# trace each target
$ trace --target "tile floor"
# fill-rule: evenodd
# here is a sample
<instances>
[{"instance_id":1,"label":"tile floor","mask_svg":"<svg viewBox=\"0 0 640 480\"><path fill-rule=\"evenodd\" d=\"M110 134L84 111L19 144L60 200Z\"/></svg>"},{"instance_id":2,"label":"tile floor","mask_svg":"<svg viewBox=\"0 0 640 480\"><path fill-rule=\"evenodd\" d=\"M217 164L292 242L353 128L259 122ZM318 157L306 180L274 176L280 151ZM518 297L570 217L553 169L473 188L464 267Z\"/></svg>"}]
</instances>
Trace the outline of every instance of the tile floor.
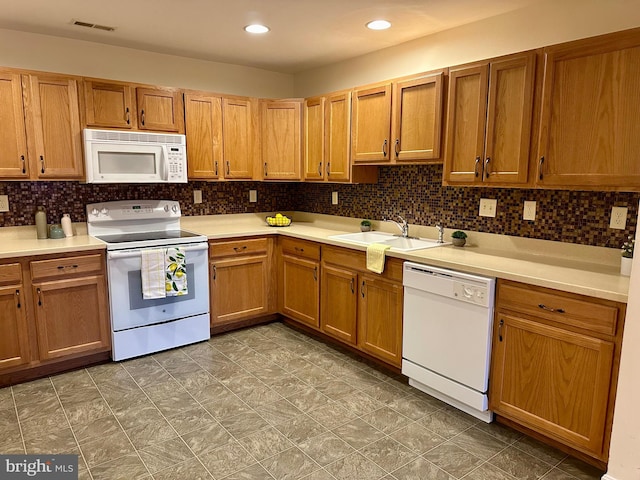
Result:
<instances>
[{"instance_id":1,"label":"tile floor","mask_svg":"<svg viewBox=\"0 0 640 480\"><path fill-rule=\"evenodd\" d=\"M399 376L387 375L364 362L276 322L214 337L207 342L120 363L113 363L0 389L0 453L78 453L81 479L119 479L192 480L207 479L408 480L437 479L502 480L525 479L565 480L601 478L593 468L502 426L484 424L406 385Z\"/></svg>"}]
</instances>

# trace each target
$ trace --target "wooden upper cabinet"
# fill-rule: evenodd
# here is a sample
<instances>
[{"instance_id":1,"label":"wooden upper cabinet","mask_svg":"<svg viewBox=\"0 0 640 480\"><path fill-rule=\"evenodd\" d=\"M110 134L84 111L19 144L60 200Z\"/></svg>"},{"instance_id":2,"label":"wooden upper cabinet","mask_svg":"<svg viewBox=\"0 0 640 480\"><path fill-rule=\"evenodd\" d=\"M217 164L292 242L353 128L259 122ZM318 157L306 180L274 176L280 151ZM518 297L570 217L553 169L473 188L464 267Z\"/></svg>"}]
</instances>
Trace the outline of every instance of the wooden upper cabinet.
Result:
<instances>
[{"instance_id":1,"label":"wooden upper cabinet","mask_svg":"<svg viewBox=\"0 0 640 480\"><path fill-rule=\"evenodd\" d=\"M28 138L29 144L32 178L45 179L80 179L83 175L83 163L81 133L79 114L78 79L54 75L23 75L23 88L25 92L27 129L32 135Z\"/></svg>"},{"instance_id":2,"label":"wooden upper cabinet","mask_svg":"<svg viewBox=\"0 0 640 480\"><path fill-rule=\"evenodd\" d=\"M0 70L0 146L0 178L27 178L29 175L27 147L22 93L21 78L19 74Z\"/></svg>"},{"instance_id":3,"label":"wooden upper cabinet","mask_svg":"<svg viewBox=\"0 0 640 480\"><path fill-rule=\"evenodd\" d=\"M439 160L440 154L443 108L443 72L435 73L393 81L392 153L392 158L399 162L410 161Z\"/></svg>"},{"instance_id":4,"label":"wooden upper cabinet","mask_svg":"<svg viewBox=\"0 0 640 480\"><path fill-rule=\"evenodd\" d=\"M357 163L377 163L390 161L391 97L392 89L391 82L380 85L361 89L357 89L353 92L352 103L353 112L352 127L352 162Z\"/></svg>"},{"instance_id":5,"label":"wooden upper cabinet","mask_svg":"<svg viewBox=\"0 0 640 480\"><path fill-rule=\"evenodd\" d=\"M304 180L323 180L325 177L325 152L324 148L325 140L325 130L324 113L325 97L313 97L305 100L304 105Z\"/></svg>"},{"instance_id":6,"label":"wooden upper cabinet","mask_svg":"<svg viewBox=\"0 0 640 480\"><path fill-rule=\"evenodd\" d=\"M640 190L640 162L637 157L640 150L640 58L640 28L628 31L544 48L544 74L536 185L548 187L577 187L591 189Z\"/></svg>"},{"instance_id":7,"label":"wooden upper cabinet","mask_svg":"<svg viewBox=\"0 0 640 480\"><path fill-rule=\"evenodd\" d=\"M214 96L185 93L184 97L185 109L185 125L187 148L188 178L193 179L219 179L219 171L222 166L222 98Z\"/></svg>"},{"instance_id":8,"label":"wooden upper cabinet","mask_svg":"<svg viewBox=\"0 0 640 480\"><path fill-rule=\"evenodd\" d=\"M235 97L224 97L222 106L223 110L223 137L224 177L231 179L252 179L256 160L255 149L256 141L255 137L257 129L255 103L252 99Z\"/></svg>"},{"instance_id":9,"label":"wooden upper cabinet","mask_svg":"<svg viewBox=\"0 0 640 480\"><path fill-rule=\"evenodd\" d=\"M138 129L143 130L184 133L184 109L181 91L176 89L162 88L154 88L138 87L136 90L136 95L138 114Z\"/></svg>"},{"instance_id":10,"label":"wooden upper cabinet","mask_svg":"<svg viewBox=\"0 0 640 480\"><path fill-rule=\"evenodd\" d=\"M339 92L327 96L325 100L324 111L324 121L325 143L324 147L325 157L325 179L332 181L349 181L351 177L350 167L351 125L351 91L347 92Z\"/></svg>"},{"instance_id":11,"label":"wooden upper cabinet","mask_svg":"<svg viewBox=\"0 0 640 480\"><path fill-rule=\"evenodd\" d=\"M108 82L97 80L86 79L83 81L84 87L84 92L86 123L88 127L107 128L132 129L136 126L135 121L135 111L134 88L130 84L113 82Z\"/></svg>"},{"instance_id":12,"label":"wooden upper cabinet","mask_svg":"<svg viewBox=\"0 0 640 480\"><path fill-rule=\"evenodd\" d=\"M266 180L301 180L301 101L263 101L261 109L263 177Z\"/></svg>"},{"instance_id":13,"label":"wooden upper cabinet","mask_svg":"<svg viewBox=\"0 0 640 480\"><path fill-rule=\"evenodd\" d=\"M444 167L444 184L525 184L528 179L528 172L535 72L535 52L528 52L498 59L485 63L449 69L449 95Z\"/></svg>"}]
</instances>

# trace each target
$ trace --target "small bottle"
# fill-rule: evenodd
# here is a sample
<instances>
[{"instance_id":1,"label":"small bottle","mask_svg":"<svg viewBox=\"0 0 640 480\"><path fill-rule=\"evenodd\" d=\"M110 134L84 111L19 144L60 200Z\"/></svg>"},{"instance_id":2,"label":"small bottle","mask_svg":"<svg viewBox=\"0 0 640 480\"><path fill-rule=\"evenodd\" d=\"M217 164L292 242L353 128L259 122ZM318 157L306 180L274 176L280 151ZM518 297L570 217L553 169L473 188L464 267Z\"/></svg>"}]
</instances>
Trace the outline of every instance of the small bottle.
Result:
<instances>
[{"instance_id":1,"label":"small bottle","mask_svg":"<svg viewBox=\"0 0 640 480\"><path fill-rule=\"evenodd\" d=\"M63 215L60 222L63 230L66 237L72 237L73 235L72 225L71 221L70 216L69 214L63 214Z\"/></svg>"},{"instance_id":2,"label":"small bottle","mask_svg":"<svg viewBox=\"0 0 640 480\"><path fill-rule=\"evenodd\" d=\"M37 237L39 239L47 239L48 235L47 220L46 211L44 206L38 206L36 210L35 218Z\"/></svg>"}]
</instances>

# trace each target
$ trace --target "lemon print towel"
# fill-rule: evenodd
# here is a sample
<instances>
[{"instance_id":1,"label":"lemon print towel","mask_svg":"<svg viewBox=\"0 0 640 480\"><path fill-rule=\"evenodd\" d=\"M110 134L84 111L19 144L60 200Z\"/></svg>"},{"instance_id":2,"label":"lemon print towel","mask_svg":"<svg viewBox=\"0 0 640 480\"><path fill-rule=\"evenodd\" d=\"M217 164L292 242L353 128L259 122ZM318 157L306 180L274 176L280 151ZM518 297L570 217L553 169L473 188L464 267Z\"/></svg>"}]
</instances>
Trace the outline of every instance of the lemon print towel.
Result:
<instances>
[{"instance_id":1,"label":"lemon print towel","mask_svg":"<svg viewBox=\"0 0 640 480\"><path fill-rule=\"evenodd\" d=\"M367 269L374 272L379 274L383 272L385 263L385 251L391 247L387 245L373 243L373 244L368 245L366 252L366 265Z\"/></svg>"},{"instance_id":2,"label":"lemon print towel","mask_svg":"<svg viewBox=\"0 0 640 480\"><path fill-rule=\"evenodd\" d=\"M185 255L183 249L178 247L174 247L170 248L167 248L165 254L166 274L165 291L167 296L178 296L188 294L186 262Z\"/></svg>"},{"instance_id":3,"label":"lemon print towel","mask_svg":"<svg viewBox=\"0 0 640 480\"><path fill-rule=\"evenodd\" d=\"M165 249L143 249L141 259L141 269L142 293L144 299L152 299L165 298L166 294L165 287L165 271L166 267L165 258Z\"/></svg>"}]
</instances>

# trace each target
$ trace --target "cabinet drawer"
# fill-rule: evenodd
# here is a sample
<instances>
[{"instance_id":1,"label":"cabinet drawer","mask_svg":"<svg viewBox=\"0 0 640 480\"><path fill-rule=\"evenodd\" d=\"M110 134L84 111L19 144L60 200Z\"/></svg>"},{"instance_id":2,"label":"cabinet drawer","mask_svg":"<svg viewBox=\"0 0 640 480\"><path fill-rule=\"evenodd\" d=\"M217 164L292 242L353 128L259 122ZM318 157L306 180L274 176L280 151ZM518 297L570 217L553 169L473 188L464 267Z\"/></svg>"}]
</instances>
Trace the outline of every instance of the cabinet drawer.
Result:
<instances>
[{"instance_id":1,"label":"cabinet drawer","mask_svg":"<svg viewBox=\"0 0 640 480\"><path fill-rule=\"evenodd\" d=\"M557 322L563 325L571 326L607 335L615 336L619 311L619 307L616 303L548 289L505 281L498 281L498 308L518 311Z\"/></svg>"},{"instance_id":2,"label":"cabinet drawer","mask_svg":"<svg viewBox=\"0 0 640 480\"><path fill-rule=\"evenodd\" d=\"M10 264L6 264L0 265L0 285L5 284L12 284L21 283L21 265L18 263L12 263Z\"/></svg>"},{"instance_id":3,"label":"cabinet drawer","mask_svg":"<svg viewBox=\"0 0 640 480\"><path fill-rule=\"evenodd\" d=\"M249 239L240 239L229 241L211 243L209 252L211 258L243 255L267 252L268 246L268 238L251 238Z\"/></svg>"},{"instance_id":4,"label":"cabinet drawer","mask_svg":"<svg viewBox=\"0 0 640 480\"><path fill-rule=\"evenodd\" d=\"M350 249L330 246L324 246L322 256L323 262L341 266L347 268L369 273L372 275L378 275L366 269L366 253ZM402 282L403 266L403 261L399 259L386 257L385 268L382 274L379 274L380 277L398 282Z\"/></svg>"},{"instance_id":5,"label":"cabinet drawer","mask_svg":"<svg viewBox=\"0 0 640 480\"><path fill-rule=\"evenodd\" d=\"M53 259L49 260L34 261L30 262L32 279L36 280L44 278L61 277L69 275L102 272L102 256L99 254L91 255Z\"/></svg>"},{"instance_id":6,"label":"cabinet drawer","mask_svg":"<svg viewBox=\"0 0 640 480\"><path fill-rule=\"evenodd\" d=\"M306 258L313 260L320 260L320 245L313 242L291 238L280 238L281 244L282 252L288 254Z\"/></svg>"}]
</instances>

